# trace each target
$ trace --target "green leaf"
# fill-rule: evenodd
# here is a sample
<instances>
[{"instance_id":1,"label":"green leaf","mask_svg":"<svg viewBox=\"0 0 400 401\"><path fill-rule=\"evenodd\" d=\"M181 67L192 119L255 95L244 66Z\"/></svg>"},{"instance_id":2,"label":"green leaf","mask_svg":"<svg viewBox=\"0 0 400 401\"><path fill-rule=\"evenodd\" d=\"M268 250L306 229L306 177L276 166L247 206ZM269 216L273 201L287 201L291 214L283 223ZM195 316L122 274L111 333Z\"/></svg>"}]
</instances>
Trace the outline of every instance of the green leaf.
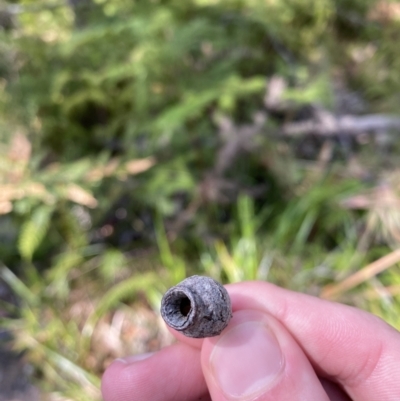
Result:
<instances>
[{"instance_id":1,"label":"green leaf","mask_svg":"<svg viewBox=\"0 0 400 401\"><path fill-rule=\"evenodd\" d=\"M18 248L22 258L27 261L31 261L34 253L42 242L48 230L51 217L54 209L51 206L43 205L36 208L29 219L22 225L18 243Z\"/></svg>"},{"instance_id":2,"label":"green leaf","mask_svg":"<svg viewBox=\"0 0 400 401\"><path fill-rule=\"evenodd\" d=\"M26 302L31 305L36 304L37 298L35 294L26 286L24 282L15 275L8 267L0 265L0 277L4 282L8 284L13 291L18 297Z\"/></svg>"}]
</instances>

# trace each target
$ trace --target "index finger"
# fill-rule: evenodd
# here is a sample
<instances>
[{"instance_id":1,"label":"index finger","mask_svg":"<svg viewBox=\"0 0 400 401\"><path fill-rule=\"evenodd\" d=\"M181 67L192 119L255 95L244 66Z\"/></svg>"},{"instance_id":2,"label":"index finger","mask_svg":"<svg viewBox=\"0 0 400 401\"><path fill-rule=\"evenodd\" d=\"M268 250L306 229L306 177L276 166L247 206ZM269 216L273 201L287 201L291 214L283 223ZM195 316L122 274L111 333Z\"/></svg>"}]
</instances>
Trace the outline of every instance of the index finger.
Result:
<instances>
[{"instance_id":1,"label":"index finger","mask_svg":"<svg viewBox=\"0 0 400 401\"><path fill-rule=\"evenodd\" d=\"M307 295L290 291L265 282L248 282L226 286L232 301L233 310L255 309L267 312L279 320L292 334L304 351L319 375L339 382L354 400L373 401L378 399L382 401L397 400L400 394L400 333L376 316L349 306L328 301Z\"/></svg>"}]
</instances>

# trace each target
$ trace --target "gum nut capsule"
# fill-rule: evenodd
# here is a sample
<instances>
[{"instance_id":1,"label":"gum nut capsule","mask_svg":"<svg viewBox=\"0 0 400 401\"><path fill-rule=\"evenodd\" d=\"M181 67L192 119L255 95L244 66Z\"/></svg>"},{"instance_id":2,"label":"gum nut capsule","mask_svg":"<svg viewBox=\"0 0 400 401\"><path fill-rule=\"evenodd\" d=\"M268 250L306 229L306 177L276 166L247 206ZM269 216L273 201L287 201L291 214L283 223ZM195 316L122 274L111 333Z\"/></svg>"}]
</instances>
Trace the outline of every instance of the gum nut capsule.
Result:
<instances>
[{"instance_id":1,"label":"gum nut capsule","mask_svg":"<svg viewBox=\"0 0 400 401\"><path fill-rule=\"evenodd\" d=\"M228 292L221 284L211 278L202 276L191 276L168 290L164 295L161 304L161 314L166 323L172 328L181 332L188 337L197 338L202 338L216 336L220 334L227 325L232 315L231 303Z\"/></svg>"}]
</instances>

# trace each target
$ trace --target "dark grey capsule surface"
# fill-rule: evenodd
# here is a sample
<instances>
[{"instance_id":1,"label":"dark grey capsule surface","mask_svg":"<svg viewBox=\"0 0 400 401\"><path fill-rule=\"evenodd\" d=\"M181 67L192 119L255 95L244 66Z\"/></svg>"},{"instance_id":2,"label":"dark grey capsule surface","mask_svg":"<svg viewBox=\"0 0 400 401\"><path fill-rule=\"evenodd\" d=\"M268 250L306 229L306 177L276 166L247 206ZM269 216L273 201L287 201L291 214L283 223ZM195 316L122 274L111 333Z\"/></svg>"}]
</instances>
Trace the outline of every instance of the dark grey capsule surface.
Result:
<instances>
[{"instance_id":1,"label":"dark grey capsule surface","mask_svg":"<svg viewBox=\"0 0 400 401\"><path fill-rule=\"evenodd\" d=\"M211 278L203 276L191 276L170 289L164 294L161 305L161 314L166 323L171 327L189 337L198 338L212 337L220 334L227 325L232 315L231 303L228 292L221 284Z\"/></svg>"}]
</instances>

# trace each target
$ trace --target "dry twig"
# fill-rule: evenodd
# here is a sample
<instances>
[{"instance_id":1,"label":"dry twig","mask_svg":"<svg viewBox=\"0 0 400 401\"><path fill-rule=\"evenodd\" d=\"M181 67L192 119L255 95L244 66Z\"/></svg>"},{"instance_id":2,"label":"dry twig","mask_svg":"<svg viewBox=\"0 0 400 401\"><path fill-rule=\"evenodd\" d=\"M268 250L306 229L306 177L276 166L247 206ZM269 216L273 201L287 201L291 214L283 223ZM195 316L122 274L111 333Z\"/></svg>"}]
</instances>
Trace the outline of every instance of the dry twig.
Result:
<instances>
[{"instance_id":1,"label":"dry twig","mask_svg":"<svg viewBox=\"0 0 400 401\"><path fill-rule=\"evenodd\" d=\"M349 290L366 281L378 274L389 268L400 261L400 249L397 249L389 254L377 260L358 271L342 281L336 284L326 286L322 289L321 293L321 297L328 299L332 299L335 298L342 293Z\"/></svg>"},{"instance_id":2,"label":"dry twig","mask_svg":"<svg viewBox=\"0 0 400 401\"><path fill-rule=\"evenodd\" d=\"M326 136L345 135L354 135L361 134L366 132L385 133L389 130L396 130L400 131L400 118L398 117L374 114L373 115L357 116L350 115L336 116L326 110L319 110L315 118L299 122L284 124L281 130L282 135L296 137L310 135Z\"/></svg>"}]
</instances>

